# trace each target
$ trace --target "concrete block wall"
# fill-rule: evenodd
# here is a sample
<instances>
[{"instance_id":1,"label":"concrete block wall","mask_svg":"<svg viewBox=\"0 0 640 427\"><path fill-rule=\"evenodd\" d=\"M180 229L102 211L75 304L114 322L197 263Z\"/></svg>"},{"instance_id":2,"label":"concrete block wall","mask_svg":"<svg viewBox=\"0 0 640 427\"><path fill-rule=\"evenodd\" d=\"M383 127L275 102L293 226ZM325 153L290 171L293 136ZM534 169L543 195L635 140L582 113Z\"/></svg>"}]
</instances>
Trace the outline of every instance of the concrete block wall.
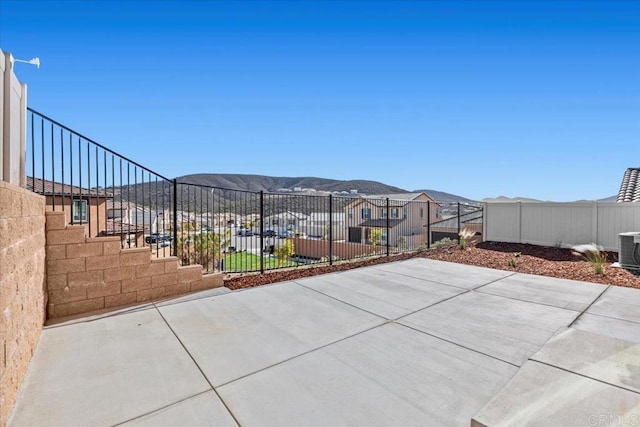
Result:
<instances>
[{"instance_id":1,"label":"concrete block wall","mask_svg":"<svg viewBox=\"0 0 640 427\"><path fill-rule=\"evenodd\" d=\"M89 238L85 237L85 227L81 225L67 225L63 212L46 212L46 261L48 300L48 318L56 318L123 306L215 287L223 286L223 278L221 274L203 275L201 265L179 266L177 257L170 257L153 259L149 247L139 248L121 249L119 237L107 237Z\"/></svg>"},{"instance_id":2,"label":"concrete block wall","mask_svg":"<svg viewBox=\"0 0 640 427\"><path fill-rule=\"evenodd\" d=\"M14 402L19 388L39 339L45 319L46 292L45 287L45 198L41 196L6 182L0 181L0 426L5 425Z\"/></svg>"}]
</instances>

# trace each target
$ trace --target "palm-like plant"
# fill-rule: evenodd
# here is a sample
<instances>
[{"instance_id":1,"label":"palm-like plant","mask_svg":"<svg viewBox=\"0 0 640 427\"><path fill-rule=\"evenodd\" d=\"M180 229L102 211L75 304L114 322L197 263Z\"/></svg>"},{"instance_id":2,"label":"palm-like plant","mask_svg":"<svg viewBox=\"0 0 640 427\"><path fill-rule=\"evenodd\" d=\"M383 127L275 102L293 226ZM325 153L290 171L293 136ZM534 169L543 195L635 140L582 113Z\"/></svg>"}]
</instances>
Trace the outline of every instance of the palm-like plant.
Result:
<instances>
[{"instance_id":1,"label":"palm-like plant","mask_svg":"<svg viewBox=\"0 0 640 427\"><path fill-rule=\"evenodd\" d=\"M458 234L460 238L459 241L459 245L462 250L466 249L467 240L474 236L475 235L475 231L465 228L458 233Z\"/></svg>"},{"instance_id":2,"label":"palm-like plant","mask_svg":"<svg viewBox=\"0 0 640 427\"><path fill-rule=\"evenodd\" d=\"M590 244L585 244L572 247L572 253L591 263L592 266L596 274L600 275L604 275L606 271L607 255L601 246L592 243Z\"/></svg>"}]
</instances>

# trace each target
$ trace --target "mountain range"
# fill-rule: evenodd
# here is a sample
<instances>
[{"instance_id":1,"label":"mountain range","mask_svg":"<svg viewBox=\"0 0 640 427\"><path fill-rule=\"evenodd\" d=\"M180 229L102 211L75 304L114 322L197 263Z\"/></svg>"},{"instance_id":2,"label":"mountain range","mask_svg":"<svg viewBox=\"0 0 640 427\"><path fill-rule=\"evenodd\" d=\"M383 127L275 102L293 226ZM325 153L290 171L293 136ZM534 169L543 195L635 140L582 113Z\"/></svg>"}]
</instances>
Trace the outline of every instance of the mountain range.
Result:
<instances>
[{"instance_id":1,"label":"mountain range","mask_svg":"<svg viewBox=\"0 0 640 427\"><path fill-rule=\"evenodd\" d=\"M192 174L176 178L178 182L221 188L250 191L280 192L287 191L292 191L297 188L302 189L314 189L318 191L337 192L350 192L356 189L358 194L374 195L381 194L394 194L412 192L424 192L428 194L434 199L441 202L473 202L473 200L457 195L441 191L426 189L419 189L410 191L376 181L364 180L341 180L313 177L276 177L260 175L238 174Z\"/></svg>"}]
</instances>

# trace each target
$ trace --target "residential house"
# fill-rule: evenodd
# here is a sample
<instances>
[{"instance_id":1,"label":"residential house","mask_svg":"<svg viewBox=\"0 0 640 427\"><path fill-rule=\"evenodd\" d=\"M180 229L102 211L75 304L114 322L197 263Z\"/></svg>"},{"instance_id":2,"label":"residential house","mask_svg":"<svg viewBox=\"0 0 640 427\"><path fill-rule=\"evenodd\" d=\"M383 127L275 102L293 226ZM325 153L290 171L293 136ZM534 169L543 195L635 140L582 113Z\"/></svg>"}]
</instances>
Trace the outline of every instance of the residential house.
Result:
<instances>
[{"instance_id":1,"label":"residential house","mask_svg":"<svg viewBox=\"0 0 640 427\"><path fill-rule=\"evenodd\" d=\"M412 239L412 245L422 244L417 240L426 240L426 226L430 220L434 222L439 219L439 204L423 191L418 193L384 194L359 198L347 203L344 208L345 216L345 227L348 241L354 243L371 243L371 229L381 229L381 240L375 243L382 245L387 243L387 238L391 246L400 246L406 244L407 240ZM420 239L413 236L423 236Z\"/></svg>"},{"instance_id":2,"label":"residential house","mask_svg":"<svg viewBox=\"0 0 640 427\"><path fill-rule=\"evenodd\" d=\"M305 228L310 217L303 213L290 211L286 211L281 213L265 217L264 222L264 227L272 229L291 230L300 230Z\"/></svg>"},{"instance_id":3,"label":"residential house","mask_svg":"<svg viewBox=\"0 0 640 427\"><path fill-rule=\"evenodd\" d=\"M332 232L332 239L338 241L345 239L345 212L335 212L331 213L327 212L314 212L309 214L306 224L305 233L309 236L315 236L320 238L329 239L329 227L331 224Z\"/></svg>"},{"instance_id":4,"label":"residential house","mask_svg":"<svg viewBox=\"0 0 640 427\"><path fill-rule=\"evenodd\" d=\"M625 171L616 202L640 202L640 168L629 168Z\"/></svg>"},{"instance_id":5,"label":"residential house","mask_svg":"<svg viewBox=\"0 0 640 427\"><path fill-rule=\"evenodd\" d=\"M144 244L144 235L162 231L170 228L170 222L164 220L164 212L155 210L126 201L117 201L109 200L106 207L107 221L105 235L120 235L124 245L136 245L140 246Z\"/></svg>"},{"instance_id":6,"label":"residential house","mask_svg":"<svg viewBox=\"0 0 640 427\"><path fill-rule=\"evenodd\" d=\"M112 195L102 189L91 189L58 182L31 177L27 177L27 189L46 197L46 209L50 211L63 211L68 224L85 225L87 237L96 237L104 234L107 228L107 217L106 206L112 199Z\"/></svg>"}]
</instances>

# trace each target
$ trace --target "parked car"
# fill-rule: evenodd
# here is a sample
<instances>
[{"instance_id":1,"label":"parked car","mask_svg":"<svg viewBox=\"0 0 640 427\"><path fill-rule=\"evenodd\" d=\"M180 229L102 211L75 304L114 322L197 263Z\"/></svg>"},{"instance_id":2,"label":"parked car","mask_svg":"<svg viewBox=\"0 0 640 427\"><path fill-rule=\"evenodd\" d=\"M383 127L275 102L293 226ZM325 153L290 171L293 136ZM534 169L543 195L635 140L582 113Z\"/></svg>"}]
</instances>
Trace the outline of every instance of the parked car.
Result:
<instances>
[{"instance_id":1,"label":"parked car","mask_svg":"<svg viewBox=\"0 0 640 427\"><path fill-rule=\"evenodd\" d=\"M153 233L151 234L145 238L145 242L148 244L156 243L169 242L169 244L172 239L170 235L162 233Z\"/></svg>"},{"instance_id":2,"label":"parked car","mask_svg":"<svg viewBox=\"0 0 640 427\"><path fill-rule=\"evenodd\" d=\"M237 235L240 236L251 236L254 234L252 230L243 228L239 229L238 228Z\"/></svg>"},{"instance_id":3,"label":"parked car","mask_svg":"<svg viewBox=\"0 0 640 427\"><path fill-rule=\"evenodd\" d=\"M269 229L264 231L263 234L264 237L276 237L277 235L277 233L273 230Z\"/></svg>"},{"instance_id":4,"label":"parked car","mask_svg":"<svg viewBox=\"0 0 640 427\"><path fill-rule=\"evenodd\" d=\"M282 230L278 236L280 238L290 238L294 237L294 233L292 231L288 230Z\"/></svg>"}]
</instances>

